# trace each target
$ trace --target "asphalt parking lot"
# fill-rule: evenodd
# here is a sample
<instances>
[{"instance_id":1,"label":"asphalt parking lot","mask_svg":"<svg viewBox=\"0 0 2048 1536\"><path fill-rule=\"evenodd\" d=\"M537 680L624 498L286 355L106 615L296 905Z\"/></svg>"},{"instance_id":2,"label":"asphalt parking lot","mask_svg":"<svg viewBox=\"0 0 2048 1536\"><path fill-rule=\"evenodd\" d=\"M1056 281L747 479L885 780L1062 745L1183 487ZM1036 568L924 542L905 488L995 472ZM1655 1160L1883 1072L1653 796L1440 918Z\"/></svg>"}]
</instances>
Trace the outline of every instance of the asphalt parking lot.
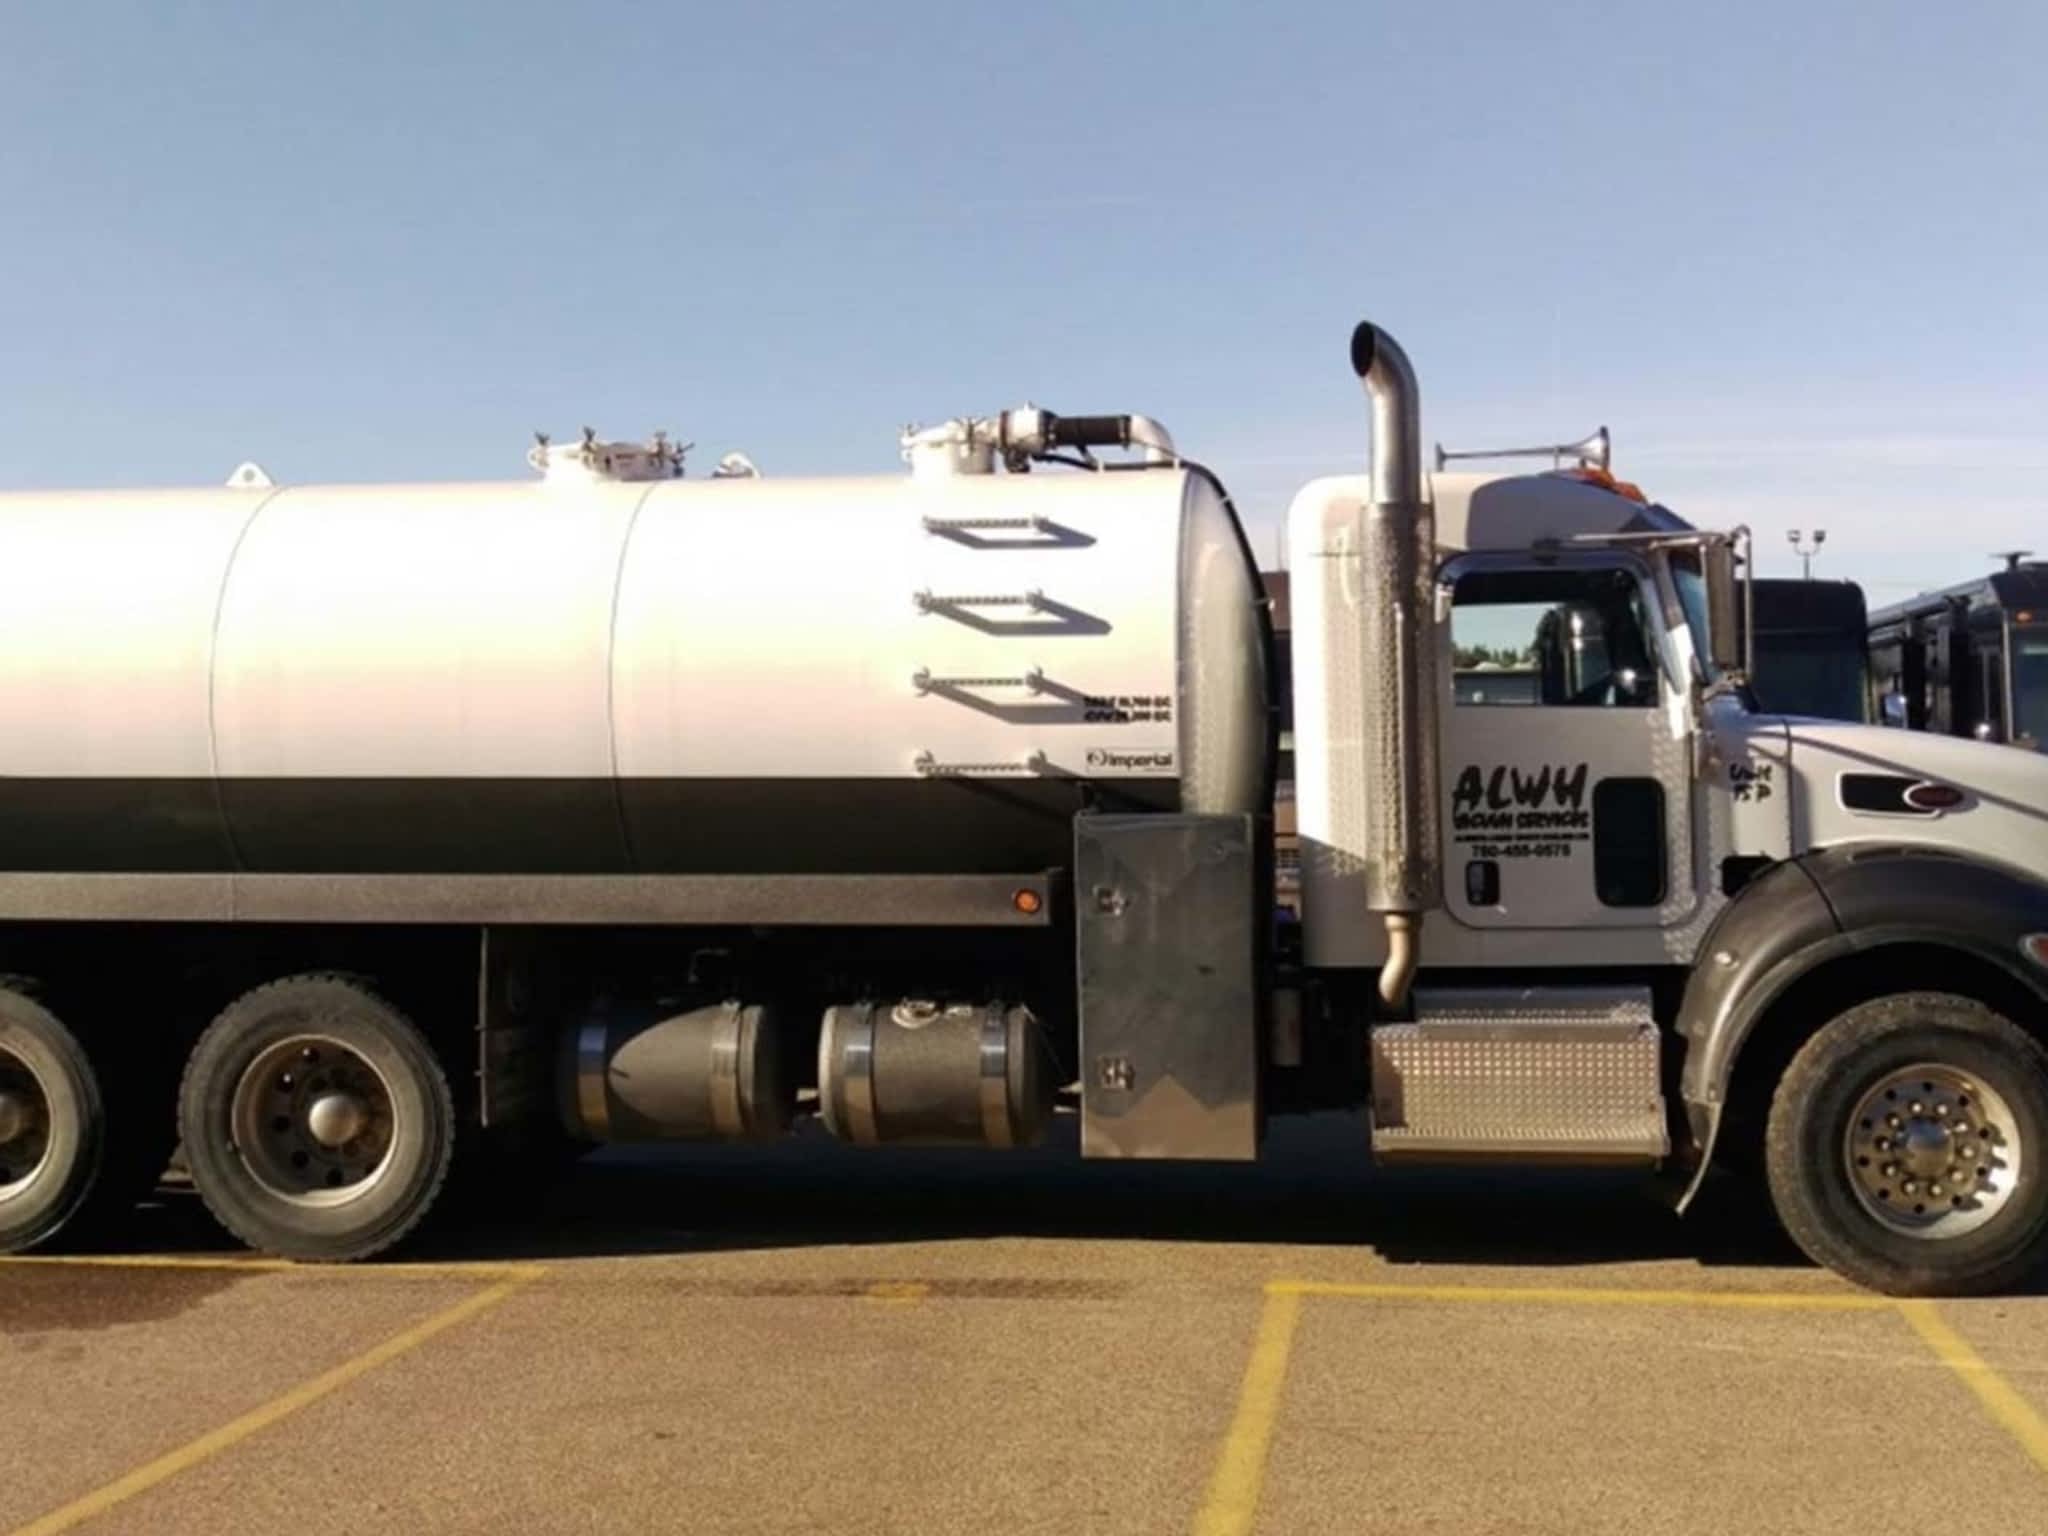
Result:
<instances>
[{"instance_id":1,"label":"asphalt parking lot","mask_svg":"<svg viewBox=\"0 0 2048 1536\"><path fill-rule=\"evenodd\" d=\"M172 1192L139 1216L131 1252L0 1263L0 1354L9 1396L0 1532L437 1531L944 1532L1830 1532L1872 1526L2032 1531L2048 1511L2048 1296L1907 1306L1852 1291L1802 1261L1733 1197L1681 1224L1628 1181L1586 1176L1371 1174L1340 1120L1278 1131L1272 1160L1251 1169L1081 1164L1053 1155L860 1154L805 1140L773 1151L613 1156L444 1226L410 1261L338 1270L270 1265L230 1252L192 1199Z\"/></svg>"}]
</instances>

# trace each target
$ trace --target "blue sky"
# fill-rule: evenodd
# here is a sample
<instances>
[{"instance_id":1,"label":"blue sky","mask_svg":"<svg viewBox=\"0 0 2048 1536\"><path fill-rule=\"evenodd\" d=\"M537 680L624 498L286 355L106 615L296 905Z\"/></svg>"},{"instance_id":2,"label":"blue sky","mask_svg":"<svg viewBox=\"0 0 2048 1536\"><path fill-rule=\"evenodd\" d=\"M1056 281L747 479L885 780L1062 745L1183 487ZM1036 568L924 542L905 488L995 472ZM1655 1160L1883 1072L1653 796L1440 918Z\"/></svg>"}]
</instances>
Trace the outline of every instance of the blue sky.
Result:
<instances>
[{"instance_id":1,"label":"blue sky","mask_svg":"<svg viewBox=\"0 0 2048 1536\"><path fill-rule=\"evenodd\" d=\"M1294 486L1361 457L1363 406L1344 362L1350 324L1370 315L1404 340L1423 379L1426 436L1466 445L1615 432L1618 468L1698 523L1752 522L1781 573L1786 526L1830 529L1820 572L1864 578L1876 601L1981 571L1992 548L2048 548L2048 6L1980 5L986 4L264 5L5 1L0 116L0 487L213 482L252 456L283 480L517 477L532 429L673 430L698 442L700 465L742 447L773 473L893 469L899 425L1020 402L1155 414L1235 489L1264 552Z\"/></svg>"}]
</instances>

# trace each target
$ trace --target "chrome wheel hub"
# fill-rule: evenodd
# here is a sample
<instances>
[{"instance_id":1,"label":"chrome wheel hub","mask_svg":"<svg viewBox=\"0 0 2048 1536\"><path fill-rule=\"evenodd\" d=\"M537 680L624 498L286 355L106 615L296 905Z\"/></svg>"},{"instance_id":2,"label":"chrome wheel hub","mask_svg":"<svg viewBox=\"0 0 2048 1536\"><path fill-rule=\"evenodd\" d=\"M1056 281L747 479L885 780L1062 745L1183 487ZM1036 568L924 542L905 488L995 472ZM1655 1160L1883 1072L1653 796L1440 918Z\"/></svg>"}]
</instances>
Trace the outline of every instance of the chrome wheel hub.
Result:
<instances>
[{"instance_id":1,"label":"chrome wheel hub","mask_svg":"<svg viewBox=\"0 0 2048 1536\"><path fill-rule=\"evenodd\" d=\"M265 1049L251 1062L234 1088L230 1112L234 1146L255 1179L273 1194L301 1206L335 1206L360 1198L379 1183L389 1167L397 1116L389 1086L370 1061L330 1037L296 1036Z\"/></svg>"},{"instance_id":2,"label":"chrome wheel hub","mask_svg":"<svg viewBox=\"0 0 2048 1536\"><path fill-rule=\"evenodd\" d=\"M331 1150L341 1148L353 1141L368 1128L370 1121L368 1106L353 1094L342 1092L331 1092L314 1099L306 1110L307 1131L322 1147Z\"/></svg>"},{"instance_id":3,"label":"chrome wheel hub","mask_svg":"<svg viewBox=\"0 0 2048 1536\"><path fill-rule=\"evenodd\" d=\"M4 1146L20 1138L27 1130L30 1122L31 1108L26 1098L20 1094L0 1092L0 1146Z\"/></svg>"},{"instance_id":4,"label":"chrome wheel hub","mask_svg":"<svg viewBox=\"0 0 2048 1536\"><path fill-rule=\"evenodd\" d=\"M50 1151L51 1105L39 1079L22 1058L0 1049L0 1202L26 1191L46 1162Z\"/></svg>"},{"instance_id":5,"label":"chrome wheel hub","mask_svg":"<svg viewBox=\"0 0 2048 1536\"><path fill-rule=\"evenodd\" d=\"M1845 1170L1861 1204L1879 1223L1903 1235L1936 1240L1957 1237L1986 1223L2006 1204L2020 1176L2024 1151L2009 1104L1993 1087L1972 1075L1936 1063L1920 1063L1888 1073L1865 1092L1851 1116L1844 1141Z\"/></svg>"}]
</instances>

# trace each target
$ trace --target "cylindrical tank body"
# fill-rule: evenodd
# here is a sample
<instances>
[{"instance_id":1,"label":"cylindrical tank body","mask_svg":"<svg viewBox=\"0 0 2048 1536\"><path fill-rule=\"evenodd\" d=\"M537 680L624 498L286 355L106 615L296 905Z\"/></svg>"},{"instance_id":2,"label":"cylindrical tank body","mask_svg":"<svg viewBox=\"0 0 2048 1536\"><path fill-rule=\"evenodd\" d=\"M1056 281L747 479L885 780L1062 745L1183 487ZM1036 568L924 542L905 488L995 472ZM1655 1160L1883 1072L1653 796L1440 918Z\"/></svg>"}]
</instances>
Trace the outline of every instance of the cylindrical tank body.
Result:
<instances>
[{"instance_id":1,"label":"cylindrical tank body","mask_svg":"<svg viewBox=\"0 0 2048 1536\"><path fill-rule=\"evenodd\" d=\"M907 999L894 1005L871 1002L833 1006L824 1013L818 1048L819 1117L834 1135L861 1147L889 1144L970 1145L1006 1148L1035 1145L1051 1115L1055 1098L1054 1070L1041 1025L1028 1008L997 1003L943 1005Z\"/></svg>"},{"instance_id":2,"label":"cylindrical tank body","mask_svg":"<svg viewBox=\"0 0 2048 1536\"><path fill-rule=\"evenodd\" d=\"M668 1139L772 1140L789 1126L794 1097L783 1076L777 1015L765 1007L731 1000L664 1015L657 1009L614 1002L598 1006L561 1037L556 1078L561 1123L571 1136L588 1141L638 1141Z\"/></svg>"},{"instance_id":3,"label":"cylindrical tank body","mask_svg":"<svg viewBox=\"0 0 2048 1536\"><path fill-rule=\"evenodd\" d=\"M10 590L0 662L0 869L381 872L975 872L1047 867L1068 861L1069 816L1083 806L1240 811L1259 808L1269 766L1263 609L1233 514L1206 475L1177 467L1090 474L226 489L0 495L0 559Z\"/></svg>"}]
</instances>

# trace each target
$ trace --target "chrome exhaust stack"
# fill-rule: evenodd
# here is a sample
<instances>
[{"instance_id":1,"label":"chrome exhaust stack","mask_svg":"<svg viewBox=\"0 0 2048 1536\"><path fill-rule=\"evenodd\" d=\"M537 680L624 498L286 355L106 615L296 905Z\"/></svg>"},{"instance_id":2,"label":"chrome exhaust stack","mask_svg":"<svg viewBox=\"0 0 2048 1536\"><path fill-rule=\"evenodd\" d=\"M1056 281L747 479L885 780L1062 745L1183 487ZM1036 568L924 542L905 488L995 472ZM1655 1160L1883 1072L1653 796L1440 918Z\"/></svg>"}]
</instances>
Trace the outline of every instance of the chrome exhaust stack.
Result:
<instances>
[{"instance_id":1,"label":"chrome exhaust stack","mask_svg":"<svg viewBox=\"0 0 2048 1536\"><path fill-rule=\"evenodd\" d=\"M1390 1012L1404 1009L1417 967L1421 914L1442 901L1438 827L1433 517L1422 496L1418 390L1412 366L1398 342L1371 323L1359 323L1351 340L1351 362L1371 405L1370 497L1363 510L1361 555L1365 578L1361 612L1368 664L1361 724L1373 780L1366 829L1368 907L1384 917L1390 946L1379 984L1380 999Z\"/></svg>"}]
</instances>

